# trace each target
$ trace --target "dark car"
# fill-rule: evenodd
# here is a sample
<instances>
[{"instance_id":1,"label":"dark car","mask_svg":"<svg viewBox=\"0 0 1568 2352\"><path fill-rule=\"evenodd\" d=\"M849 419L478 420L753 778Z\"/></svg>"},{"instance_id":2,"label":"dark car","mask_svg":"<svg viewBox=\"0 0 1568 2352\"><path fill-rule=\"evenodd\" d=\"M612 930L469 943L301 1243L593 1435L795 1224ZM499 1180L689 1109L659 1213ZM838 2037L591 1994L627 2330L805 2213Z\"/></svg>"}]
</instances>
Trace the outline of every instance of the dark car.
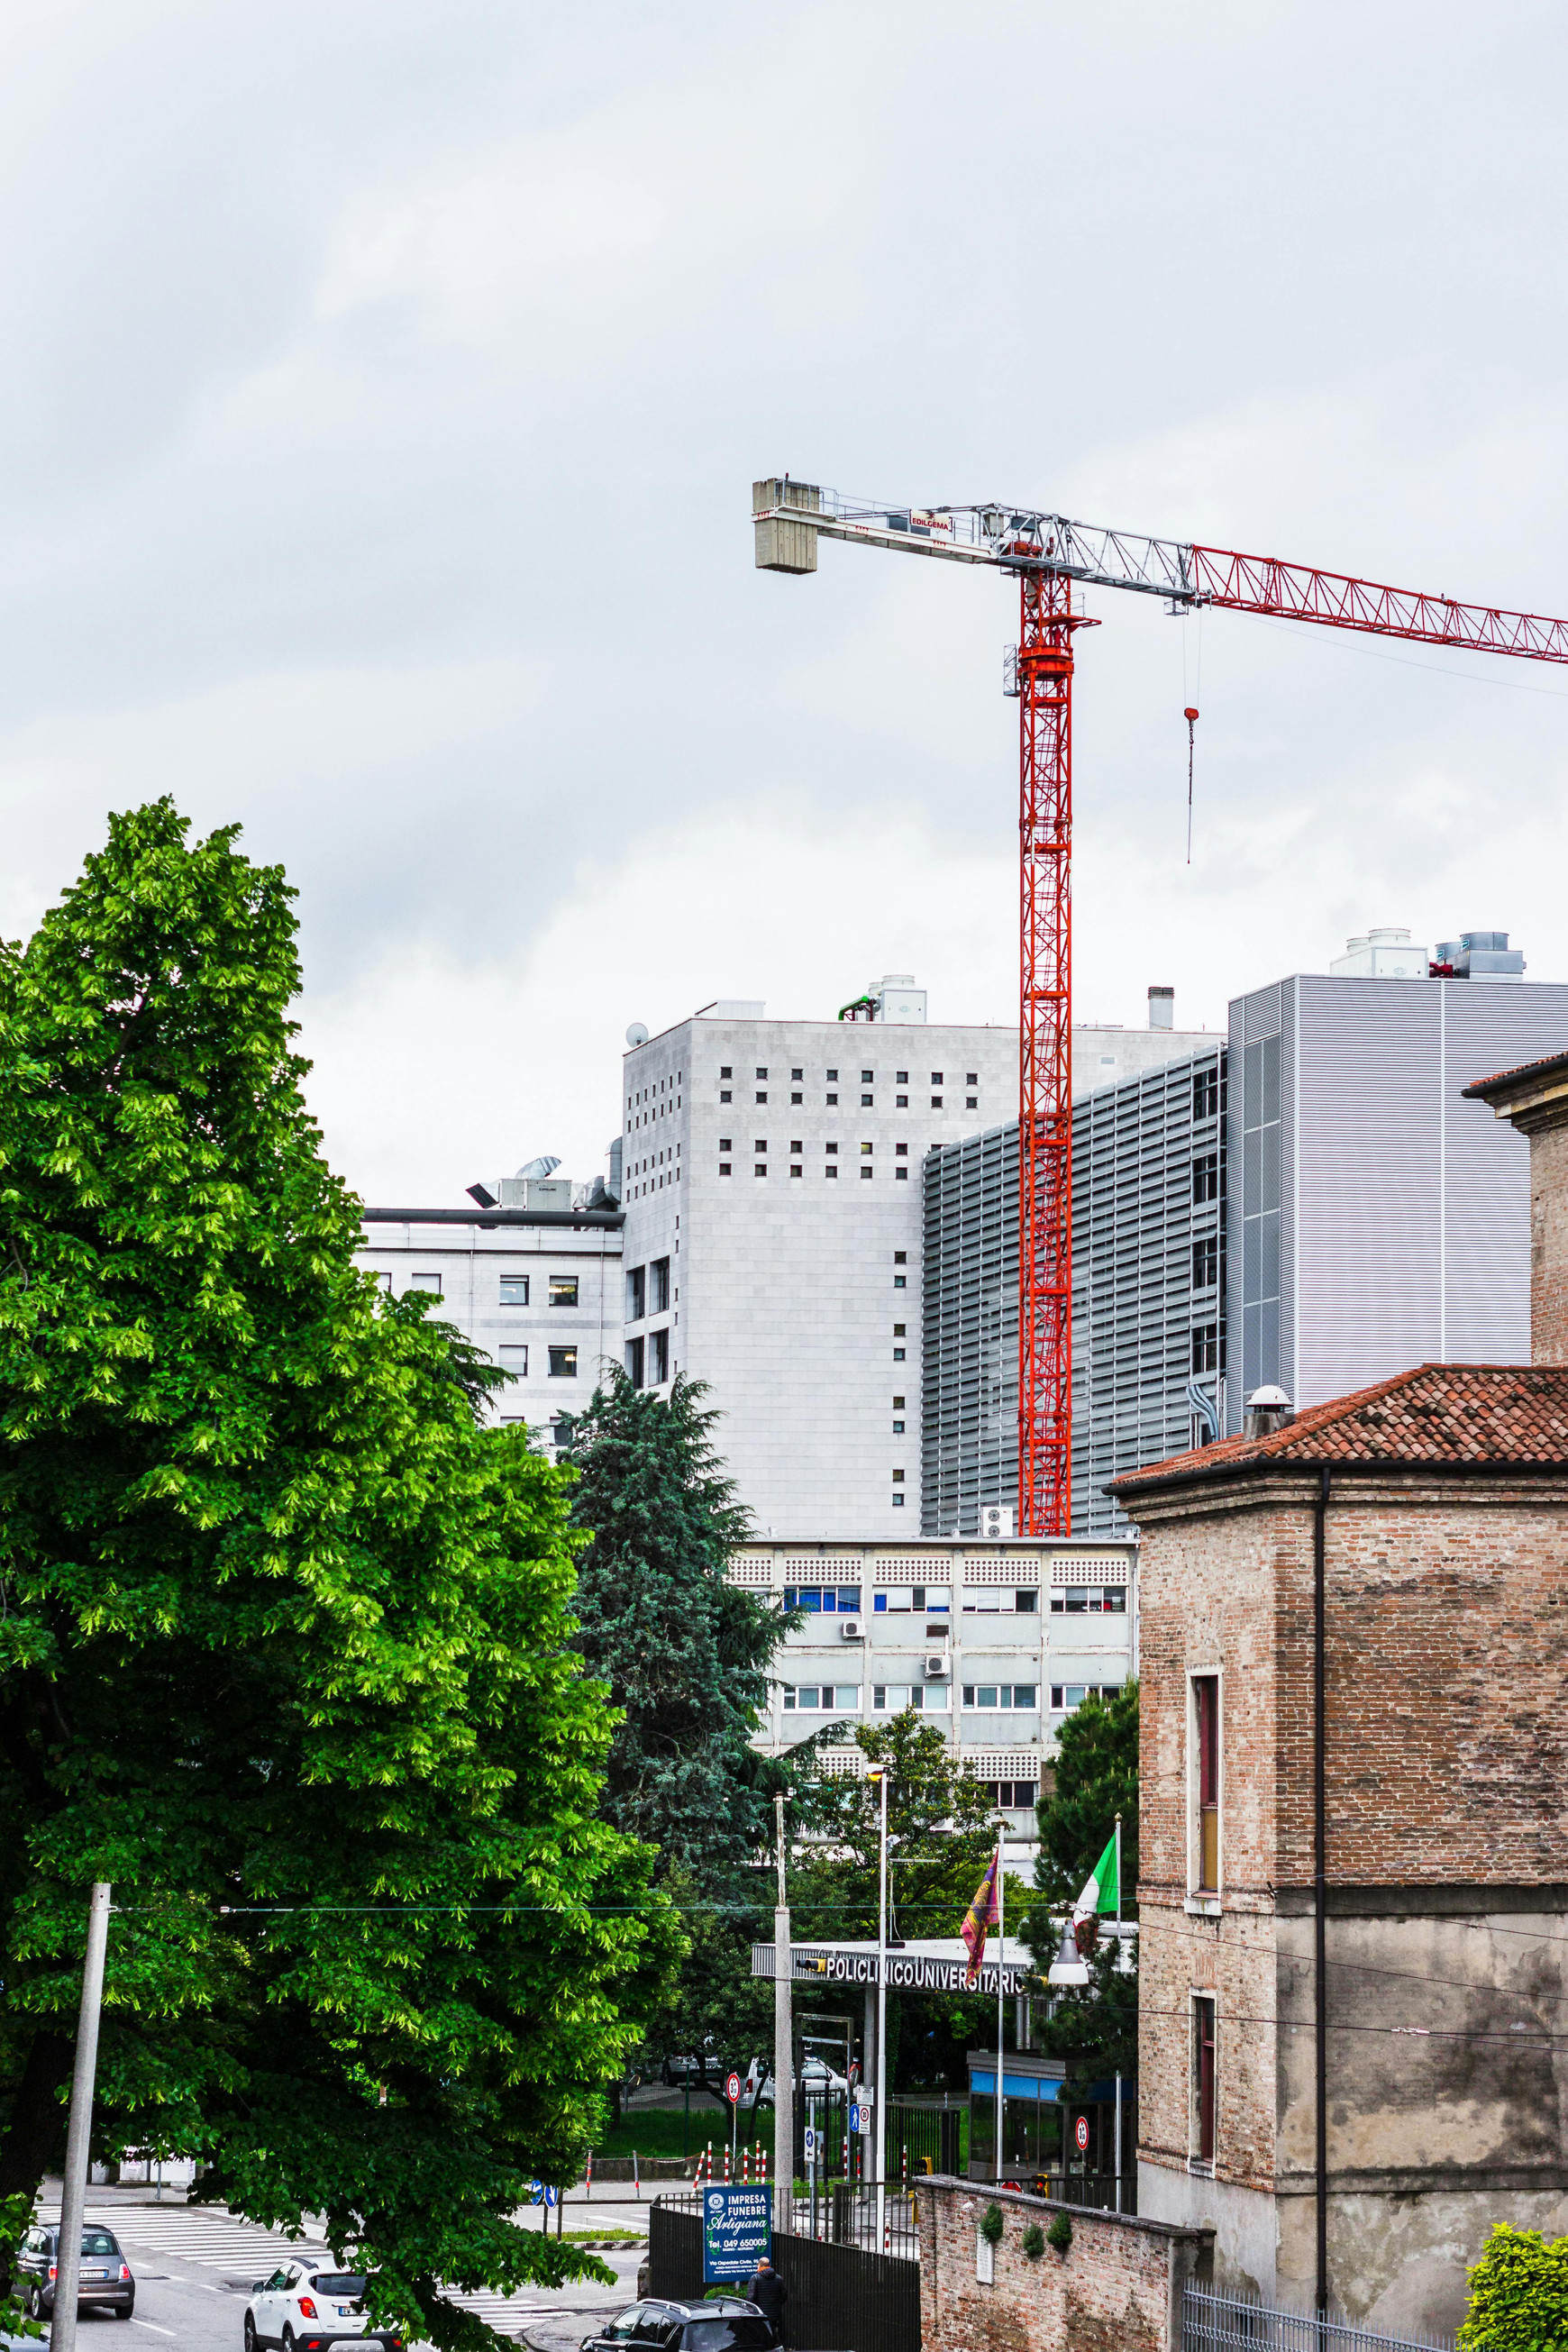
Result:
<instances>
[{"instance_id":1,"label":"dark car","mask_svg":"<svg viewBox=\"0 0 1568 2352\"><path fill-rule=\"evenodd\" d=\"M631 2352L631 2347L659 2352L776 2352L782 2339L772 2324L754 2305L737 2297L717 2297L697 2302L649 2299L632 2305L597 2332L584 2338L581 2352Z\"/></svg>"},{"instance_id":2,"label":"dark car","mask_svg":"<svg viewBox=\"0 0 1568 2352\"><path fill-rule=\"evenodd\" d=\"M134 2309L135 2285L131 2269L112 2231L94 2225L84 2225L81 2232L79 2281L79 2308L98 2307L109 2309L117 2319L131 2320ZM17 2255L18 2285L31 2317L49 2317L54 2310L59 2231L57 2225L36 2225L26 2232Z\"/></svg>"}]
</instances>

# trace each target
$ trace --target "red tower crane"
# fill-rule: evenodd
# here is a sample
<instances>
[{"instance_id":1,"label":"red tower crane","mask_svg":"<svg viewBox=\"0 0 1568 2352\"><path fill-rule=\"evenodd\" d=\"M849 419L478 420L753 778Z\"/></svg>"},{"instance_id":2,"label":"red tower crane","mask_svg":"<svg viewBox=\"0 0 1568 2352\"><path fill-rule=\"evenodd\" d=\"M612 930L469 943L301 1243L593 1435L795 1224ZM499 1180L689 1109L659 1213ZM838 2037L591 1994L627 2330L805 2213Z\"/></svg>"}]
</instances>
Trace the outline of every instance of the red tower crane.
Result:
<instances>
[{"instance_id":1,"label":"red tower crane","mask_svg":"<svg viewBox=\"0 0 1568 2352\"><path fill-rule=\"evenodd\" d=\"M1568 621L1470 604L1279 561L1084 525L1060 516L999 504L891 509L782 477L752 485L757 567L799 575L816 571L820 536L998 569L1019 578L1021 625L1007 679L1020 710L1020 1191L1018 1358L1018 1530L1027 1536L1070 1533L1071 1412L1071 693L1076 631L1095 625L1071 604L1074 583L1156 595L1176 613L1211 606L1511 656L1568 663Z\"/></svg>"}]
</instances>

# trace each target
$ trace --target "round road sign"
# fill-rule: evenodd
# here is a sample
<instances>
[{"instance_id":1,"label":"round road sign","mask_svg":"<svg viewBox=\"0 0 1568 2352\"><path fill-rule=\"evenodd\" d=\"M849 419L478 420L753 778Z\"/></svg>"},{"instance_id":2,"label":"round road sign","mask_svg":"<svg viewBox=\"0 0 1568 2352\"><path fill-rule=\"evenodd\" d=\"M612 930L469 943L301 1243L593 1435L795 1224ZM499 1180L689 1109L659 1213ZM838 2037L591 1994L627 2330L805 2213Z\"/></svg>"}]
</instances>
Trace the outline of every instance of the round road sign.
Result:
<instances>
[{"instance_id":1,"label":"round road sign","mask_svg":"<svg viewBox=\"0 0 1568 2352\"><path fill-rule=\"evenodd\" d=\"M1080 2152L1088 2151L1089 2130L1088 2117L1081 2116L1077 2120L1075 2127L1075 2137L1077 2146Z\"/></svg>"},{"instance_id":2,"label":"round road sign","mask_svg":"<svg viewBox=\"0 0 1568 2352\"><path fill-rule=\"evenodd\" d=\"M742 2094L742 2080L736 2072L731 2072L726 2080L725 2090L727 2100L732 2105L737 2104Z\"/></svg>"}]
</instances>

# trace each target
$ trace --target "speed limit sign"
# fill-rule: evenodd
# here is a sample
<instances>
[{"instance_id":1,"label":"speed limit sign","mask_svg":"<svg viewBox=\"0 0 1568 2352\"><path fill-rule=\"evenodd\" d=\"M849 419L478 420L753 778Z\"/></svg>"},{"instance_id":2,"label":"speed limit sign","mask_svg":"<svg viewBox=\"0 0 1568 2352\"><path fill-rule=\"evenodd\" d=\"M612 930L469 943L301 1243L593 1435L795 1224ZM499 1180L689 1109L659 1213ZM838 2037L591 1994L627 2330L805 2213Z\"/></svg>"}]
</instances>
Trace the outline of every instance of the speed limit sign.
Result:
<instances>
[{"instance_id":1,"label":"speed limit sign","mask_svg":"<svg viewBox=\"0 0 1568 2352\"><path fill-rule=\"evenodd\" d=\"M725 2093L727 2100L733 2105L737 2104L742 2095L742 2084L737 2073L731 2071L726 2079Z\"/></svg>"},{"instance_id":2,"label":"speed limit sign","mask_svg":"<svg viewBox=\"0 0 1568 2352\"><path fill-rule=\"evenodd\" d=\"M1077 2120L1075 2127L1075 2139L1079 2152L1086 2152L1089 2145L1089 2128L1087 2116L1081 2116Z\"/></svg>"}]
</instances>

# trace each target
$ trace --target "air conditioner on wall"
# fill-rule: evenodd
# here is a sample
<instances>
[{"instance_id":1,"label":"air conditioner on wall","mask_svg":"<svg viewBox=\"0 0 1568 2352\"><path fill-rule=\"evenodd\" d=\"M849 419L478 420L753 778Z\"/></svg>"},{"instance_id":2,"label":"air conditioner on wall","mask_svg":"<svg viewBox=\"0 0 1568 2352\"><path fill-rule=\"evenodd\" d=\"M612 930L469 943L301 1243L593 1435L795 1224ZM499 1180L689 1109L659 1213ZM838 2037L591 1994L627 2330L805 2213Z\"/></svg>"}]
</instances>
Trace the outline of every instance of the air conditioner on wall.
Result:
<instances>
[{"instance_id":1,"label":"air conditioner on wall","mask_svg":"<svg viewBox=\"0 0 1568 2352\"><path fill-rule=\"evenodd\" d=\"M840 1639L846 1641L858 1641L861 1637L861 1628L858 1620L849 1620L841 1622L839 1626Z\"/></svg>"},{"instance_id":2,"label":"air conditioner on wall","mask_svg":"<svg viewBox=\"0 0 1568 2352\"><path fill-rule=\"evenodd\" d=\"M950 1662L947 1654L943 1650L926 1654L924 1660L924 1675L927 1680L943 1679L948 1677L950 1673Z\"/></svg>"}]
</instances>

